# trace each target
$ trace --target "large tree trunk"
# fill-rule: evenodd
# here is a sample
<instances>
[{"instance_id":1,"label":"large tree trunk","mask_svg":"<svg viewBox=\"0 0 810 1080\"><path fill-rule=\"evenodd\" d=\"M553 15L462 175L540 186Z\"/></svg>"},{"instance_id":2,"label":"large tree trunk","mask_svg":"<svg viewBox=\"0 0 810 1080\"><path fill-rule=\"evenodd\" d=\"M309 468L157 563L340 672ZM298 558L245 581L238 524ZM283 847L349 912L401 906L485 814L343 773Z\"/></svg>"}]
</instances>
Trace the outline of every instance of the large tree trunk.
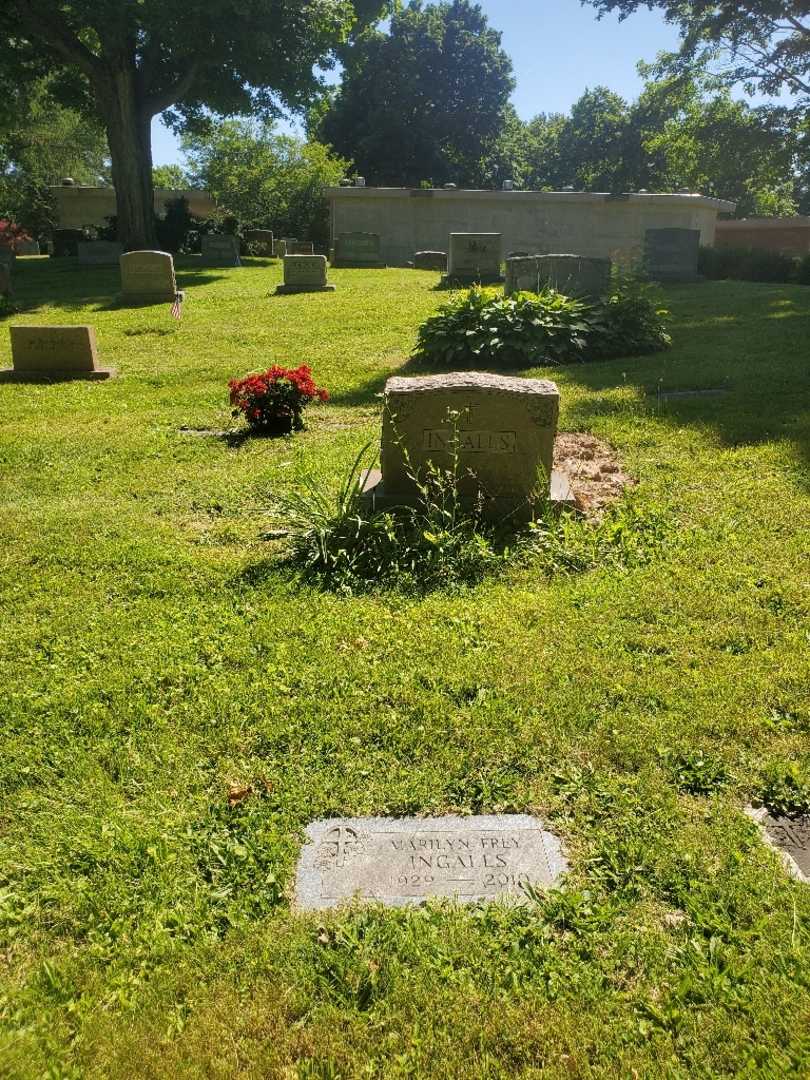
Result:
<instances>
[{"instance_id":1,"label":"large tree trunk","mask_svg":"<svg viewBox=\"0 0 810 1080\"><path fill-rule=\"evenodd\" d=\"M111 158L112 176L116 194L118 238L125 250L154 248L156 244L154 220L154 193L152 179L151 116L138 92L138 81L134 69L117 71L108 82L108 94L99 101L104 117Z\"/></svg>"}]
</instances>

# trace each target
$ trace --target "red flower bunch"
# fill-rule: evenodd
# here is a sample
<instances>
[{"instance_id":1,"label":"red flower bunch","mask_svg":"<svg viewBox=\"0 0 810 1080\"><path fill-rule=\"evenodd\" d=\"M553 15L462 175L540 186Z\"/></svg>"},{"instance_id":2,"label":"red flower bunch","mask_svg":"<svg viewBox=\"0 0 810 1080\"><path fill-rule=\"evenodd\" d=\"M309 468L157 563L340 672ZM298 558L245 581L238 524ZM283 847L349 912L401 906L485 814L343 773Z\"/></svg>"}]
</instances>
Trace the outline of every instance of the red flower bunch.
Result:
<instances>
[{"instance_id":1,"label":"red flower bunch","mask_svg":"<svg viewBox=\"0 0 810 1080\"><path fill-rule=\"evenodd\" d=\"M7 219L0 219L0 249L5 250L14 249L16 242L30 240L31 236L26 230Z\"/></svg>"},{"instance_id":2,"label":"red flower bunch","mask_svg":"<svg viewBox=\"0 0 810 1080\"><path fill-rule=\"evenodd\" d=\"M229 381L230 400L234 417L242 413L253 430L271 433L284 433L303 428L302 414L304 407L314 400L326 401L329 397L328 392L314 383L309 366L302 365L295 369L274 366L264 372Z\"/></svg>"}]
</instances>

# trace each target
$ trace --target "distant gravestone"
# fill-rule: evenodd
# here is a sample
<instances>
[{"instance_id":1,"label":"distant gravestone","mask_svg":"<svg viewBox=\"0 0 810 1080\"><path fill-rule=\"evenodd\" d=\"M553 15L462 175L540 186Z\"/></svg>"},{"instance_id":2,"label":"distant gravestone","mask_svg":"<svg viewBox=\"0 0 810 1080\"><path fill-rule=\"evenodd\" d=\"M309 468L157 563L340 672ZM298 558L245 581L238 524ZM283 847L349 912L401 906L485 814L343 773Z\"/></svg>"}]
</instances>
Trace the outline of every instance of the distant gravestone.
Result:
<instances>
[{"instance_id":1,"label":"distant gravestone","mask_svg":"<svg viewBox=\"0 0 810 1080\"><path fill-rule=\"evenodd\" d=\"M258 229L252 229L245 232L245 240L256 247L259 254L266 257L272 256L274 252L274 235L272 230Z\"/></svg>"},{"instance_id":2,"label":"distant gravestone","mask_svg":"<svg viewBox=\"0 0 810 1080\"><path fill-rule=\"evenodd\" d=\"M385 387L380 460L381 471L369 470L364 479L364 497L376 508L419 501L418 480L424 479L429 466L449 471L457 454L459 463L459 490L463 499L483 498L488 512L528 515L550 494L554 501L570 502L570 491L560 476L552 475L553 453L559 410L559 392L554 382L471 372L461 372L423 377L390 377Z\"/></svg>"},{"instance_id":3,"label":"distant gravestone","mask_svg":"<svg viewBox=\"0 0 810 1080\"><path fill-rule=\"evenodd\" d=\"M122 244L116 242L104 241L78 242L77 252L79 265L90 266L117 265L123 252Z\"/></svg>"},{"instance_id":4,"label":"distant gravestone","mask_svg":"<svg viewBox=\"0 0 810 1080\"><path fill-rule=\"evenodd\" d=\"M286 255L283 260L284 283L276 287L276 294L286 294L307 292L334 291L335 286L327 282L327 261L325 256L319 255Z\"/></svg>"},{"instance_id":5,"label":"distant gravestone","mask_svg":"<svg viewBox=\"0 0 810 1080\"><path fill-rule=\"evenodd\" d=\"M291 240L286 242L286 255L310 255L314 254L314 245L312 241Z\"/></svg>"},{"instance_id":6,"label":"distant gravestone","mask_svg":"<svg viewBox=\"0 0 810 1080\"><path fill-rule=\"evenodd\" d=\"M329 909L354 900L377 902L394 907L418 904L430 898L442 898L464 903L499 900L523 903L529 899L528 891L553 886L568 867L558 836L544 828L542 820L526 815L485 815L468 817L411 818L353 818L316 821L306 829L307 841L299 859L296 882L296 905L300 910Z\"/></svg>"},{"instance_id":7,"label":"distant gravestone","mask_svg":"<svg viewBox=\"0 0 810 1080\"><path fill-rule=\"evenodd\" d=\"M447 275L449 279L461 282L492 282L501 280L502 242L502 233L450 233L450 239Z\"/></svg>"},{"instance_id":8,"label":"distant gravestone","mask_svg":"<svg viewBox=\"0 0 810 1080\"><path fill-rule=\"evenodd\" d=\"M67 326L10 326L13 368L0 372L0 378L4 381L57 381L75 379L107 379L116 373L111 369L99 368L97 364L97 348L94 328L87 325Z\"/></svg>"},{"instance_id":9,"label":"distant gravestone","mask_svg":"<svg viewBox=\"0 0 810 1080\"><path fill-rule=\"evenodd\" d=\"M537 257L538 275L540 287L547 285L568 296L592 298L601 296L609 291L612 265L609 258L588 257L574 254L550 254Z\"/></svg>"},{"instance_id":10,"label":"distant gravestone","mask_svg":"<svg viewBox=\"0 0 810 1080\"><path fill-rule=\"evenodd\" d=\"M38 241L34 240L18 240L15 244L16 254L20 256L40 256L40 246Z\"/></svg>"},{"instance_id":11,"label":"distant gravestone","mask_svg":"<svg viewBox=\"0 0 810 1080\"><path fill-rule=\"evenodd\" d=\"M239 238L230 234L204 234L201 239L201 251L202 261L208 265L220 267L240 267L239 250Z\"/></svg>"},{"instance_id":12,"label":"distant gravestone","mask_svg":"<svg viewBox=\"0 0 810 1080\"><path fill-rule=\"evenodd\" d=\"M447 268L447 253L436 251L420 251L415 253L414 258L414 268L422 270L446 272Z\"/></svg>"},{"instance_id":13,"label":"distant gravestone","mask_svg":"<svg viewBox=\"0 0 810 1080\"><path fill-rule=\"evenodd\" d=\"M125 302L144 303L157 303L174 300L177 295L176 283L172 256L168 253L158 251L141 250L124 253L120 258L122 298Z\"/></svg>"},{"instance_id":14,"label":"distant gravestone","mask_svg":"<svg viewBox=\"0 0 810 1080\"><path fill-rule=\"evenodd\" d=\"M367 232L338 233L335 239L333 265L337 267L360 268L381 268L383 264L381 256L381 239L379 234Z\"/></svg>"},{"instance_id":15,"label":"distant gravestone","mask_svg":"<svg viewBox=\"0 0 810 1080\"><path fill-rule=\"evenodd\" d=\"M647 275L653 280L664 283L693 282L700 280L698 272L698 260L700 241L700 230L676 228L657 228L645 230L644 264Z\"/></svg>"}]
</instances>

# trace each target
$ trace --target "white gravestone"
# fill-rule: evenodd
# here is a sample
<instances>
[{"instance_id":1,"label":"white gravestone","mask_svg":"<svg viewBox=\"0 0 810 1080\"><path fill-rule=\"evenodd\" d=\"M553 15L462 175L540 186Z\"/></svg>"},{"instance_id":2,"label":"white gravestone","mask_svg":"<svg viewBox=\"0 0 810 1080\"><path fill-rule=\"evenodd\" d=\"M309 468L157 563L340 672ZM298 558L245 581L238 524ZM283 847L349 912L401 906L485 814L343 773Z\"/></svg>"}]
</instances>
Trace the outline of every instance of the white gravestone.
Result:
<instances>
[{"instance_id":1,"label":"white gravestone","mask_svg":"<svg viewBox=\"0 0 810 1080\"><path fill-rule=\"evenodd\" d=\"M335 286L327 282L327 261L325 256L317 255L285 255L283 261L284 283L276 287L276 294L286 294L307 292L334 291Z\"/></svg>"},{"instance_id":2,"label":"white gravestone","mask_svg":"<svg viewBox=\"0 0 810 1080\"><path fill-rule=\"evenodd\" d=\"M307 829L307 841L299 860L296 884L296 903L299 909L329 909L354 900L382 903L387 906L403 906L421 903L430 898L443 898L465 903L500 900L523 904L529 898L527 891L554 886L568 866L558 837L546 829L542 820L526 815L483 815L474 817L333 819L314 822Z\"/></svg>"},{"instance_id":3,"label":"white gravestone","mask_svg":"<svg viewBox=\"0 0 810 1080\"><path fill-rule=\"evenodd\" d=\"M99 368L97 364L97 348L94 328L88 325L56 326L31 326L17 325L10 328L13 368L0 372L1 381L58 381L76 379L100 380L108 378L116 373L111 369Z\"/></svg>"},{"instance_id":4,"label":"white gravestone","mask_svg":"<svg viewBox=\"0 0 810 1080\"><path fill-rule=\"evenodd\" d=\"M139 250L125 253L120 258L120 264L123 300L138 303L157 303L174 300L177 293L172 254L158 251Z\"/></svg>"}]
</instances>

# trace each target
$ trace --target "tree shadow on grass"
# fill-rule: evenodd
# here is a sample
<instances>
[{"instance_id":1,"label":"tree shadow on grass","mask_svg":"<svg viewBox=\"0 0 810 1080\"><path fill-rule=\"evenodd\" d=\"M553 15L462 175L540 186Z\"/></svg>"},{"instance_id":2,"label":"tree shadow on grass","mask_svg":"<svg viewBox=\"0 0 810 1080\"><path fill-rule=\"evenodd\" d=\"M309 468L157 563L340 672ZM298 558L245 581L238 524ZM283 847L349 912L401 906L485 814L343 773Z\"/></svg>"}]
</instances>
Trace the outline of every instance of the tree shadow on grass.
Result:
<instances>
[{"instance_id":1,"label":"tree shadow on grass","mask_svg":"<svg viewBox=\"0 0 810 1080\"><path fill-rule=\"evenodd\" d=\"M663 422L674 427L693 425L712 430L725 447L753 445L772 440L788 440L795 445L801 461L810 464L810 288L752 283L712 282L670 293L667 298L673 309L673 347L670 351L622 360L565 366L562 383L576 383L595 395L579 401L566 413L575 426L588 427L596 416L627 410L627 401L598 394L624 387L636 387L646 408L654 411ZM727 394L666 398L666 393L721 388L727 390Z\"/></svg>"}]
</instances>

